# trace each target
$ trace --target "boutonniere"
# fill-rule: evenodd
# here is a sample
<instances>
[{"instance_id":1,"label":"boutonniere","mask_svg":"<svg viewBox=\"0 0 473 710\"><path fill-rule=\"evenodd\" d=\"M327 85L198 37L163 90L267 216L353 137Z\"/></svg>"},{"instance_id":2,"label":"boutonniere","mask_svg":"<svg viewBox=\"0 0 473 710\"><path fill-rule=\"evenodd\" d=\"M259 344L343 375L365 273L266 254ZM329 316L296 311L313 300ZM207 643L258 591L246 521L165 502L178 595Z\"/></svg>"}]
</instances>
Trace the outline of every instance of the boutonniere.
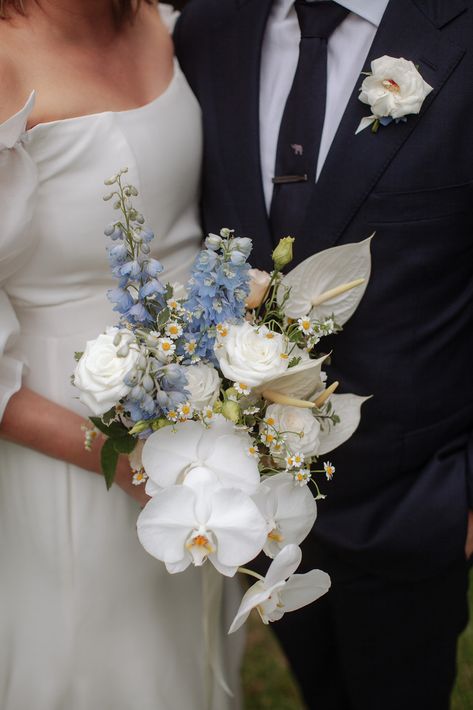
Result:
<instances>
[{"instance_id":1,"label":"boutonniere","mask_svg":"<svg viewBox=\"0 0 473 710\"><path fill-rule=\"evenodd\" d=\"M419 113L425 99L434 88L425 82L414 63L406 59L384 56L375 60L371 64L371 72L367 73L360 90L359 100L370 106L372 114L362 119L357 129L356 134L371 125L372 132L376 133L380 125L385 126L392 122L408 121L406 116Z\"/></svg>"}]
</instances>

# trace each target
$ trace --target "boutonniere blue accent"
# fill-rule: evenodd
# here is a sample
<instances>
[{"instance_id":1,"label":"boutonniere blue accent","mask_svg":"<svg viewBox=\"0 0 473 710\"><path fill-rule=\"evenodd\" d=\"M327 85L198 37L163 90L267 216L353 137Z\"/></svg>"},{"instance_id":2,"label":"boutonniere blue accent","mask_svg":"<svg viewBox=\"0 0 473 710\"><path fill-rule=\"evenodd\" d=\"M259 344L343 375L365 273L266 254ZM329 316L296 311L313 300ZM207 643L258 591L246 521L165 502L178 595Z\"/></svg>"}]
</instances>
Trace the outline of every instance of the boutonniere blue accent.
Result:
<instances>
[{"instance_id":1,"label":"boutonniere blue accent","mask_svg":"<svg viewBox=\"0 0 473 710\"><path fill-rule=\"evenodd\" d=\"M401 58L395 58L388 56L384 56L375 60L371 64L371 72L367 73L360 90L359 100L370 106L372 114L362 119L357 129L356 135L370 125L373 133L377 132L380 125L386 126L393 122L398 123L407 121L407 116L420 113L425 98L434 90L423 78L412 61Z\"/></svg>"}]
</instances>

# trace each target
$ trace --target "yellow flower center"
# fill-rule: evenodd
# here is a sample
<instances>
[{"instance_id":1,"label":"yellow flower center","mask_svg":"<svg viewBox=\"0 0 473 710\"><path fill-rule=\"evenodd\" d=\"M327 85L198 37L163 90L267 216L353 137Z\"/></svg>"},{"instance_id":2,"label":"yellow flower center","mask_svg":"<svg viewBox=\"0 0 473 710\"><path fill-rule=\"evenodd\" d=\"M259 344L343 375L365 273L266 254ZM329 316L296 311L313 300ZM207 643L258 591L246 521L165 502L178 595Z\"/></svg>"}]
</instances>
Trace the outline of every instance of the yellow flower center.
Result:
<instances>
[{"instance_id":1,"label":"yellow flower center","mask_svg":"<svg viewBox=\"0 0 473 710\"><path fill-rule=\"evenodd\" d=\"M275 527L274 529L269 532L271 533L268 533L268 539L270 539L276 542L282 542L284 538L283 537L277 530Z\"/></svg>"}]
</instances>

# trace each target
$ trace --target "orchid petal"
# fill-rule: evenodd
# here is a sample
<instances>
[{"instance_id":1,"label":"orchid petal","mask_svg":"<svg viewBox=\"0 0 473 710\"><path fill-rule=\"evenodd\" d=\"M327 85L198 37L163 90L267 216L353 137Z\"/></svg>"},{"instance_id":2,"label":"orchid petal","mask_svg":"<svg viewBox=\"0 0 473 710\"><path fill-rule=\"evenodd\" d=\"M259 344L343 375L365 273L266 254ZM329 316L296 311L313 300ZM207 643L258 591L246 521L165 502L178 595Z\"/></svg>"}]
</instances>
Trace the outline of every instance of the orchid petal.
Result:
<instances>
[{"instance_id":1,"label":"orchid petal","mask_svg":"<svg viewBox=\"0 0 473 710\"><path fill-rule=\"evenodd\" d=\"M329 589L331 585L331 581L328 574L320 570L312 570L306 574L296 575L292 576L286 583L284 587L280 592L280 597L284 607L284 612L288 612L293 611L313 602L325 594Z\"/></svg>"},{"instance_id":2,"label":"orchid petal","mask_svg":"<svg viewBox=\"0 0 473 710\"><path fill-rule=\"evenodd\" d=\"M334 247L313 255L294 268L283 280L283 286L290 287L290 294L284 306L286 316L296 319L310 314L313 319L324 320L333 316L339 325L345 324L355 311L366 289L371 269L370 245L371 237L361 242ZM313 308L312 303L315 298L334 288L360 278L364 278L366 283L328 300ZM281 298L285 290L281 289Z\"/></svg>"},{"instance_id":3,"label":"orchid petal","mask_svg":"<svg viewBox=\"0 0 473 710\"><path fill-rule=\"evenodd\" d=\"M262 550L267 534L267 527L266 522L251 498L243 492L236 489L223 488L213 493L211 502L212 511L206 524L208 528L213 531L217 539L217 553L218 559L223 565L231 567L243 565L254 558Z\"/></svg>"},{"instance_id":4,"label":"orchid petal","mask_svg":"<svg viewBox=\"0 0 473 710\"><path fill-rule=\"evenodd\" d=\"M302 554L300 549L297 545L289 544L282 549L273 561L268 569L265 579L265 585L267 588L272 587L281 581L286 580L289 576L293 574L300 564L302 558Z\"/></svg>"},{"instance_id":5,"label":"orchid petal","mask_svg":"<svg viewBox=\"0 0 473 710\"><path fill-rule=\"evenodd\" d=\"M265 482L276 501L276 510L274 518L283 539L281 543L272 540L270 544L266 544L264 550L269 557L274 557L283 545L293 544L298 545L306 538L313 526L317 515L317 507L315 499L308 486L299 486L295 484L291 476L285 472L269 477Z\"/></svg>"},{"instance_id":6,"label":"orchid petal","mask_svg":"<svg viewBox=\"0 0 473 710\"><path fill-rule=\"evenodd\" d=\"M240 605L229 629L229 634L233 633L239 629L247 620L251 612L256 606L267 598L267 591L261 581L259 581L251 586L244 595Z\"/></svg>"},{"instance_id":7,"label":"orchid petal","mask_svg":"<svg viewBox=\"0 0 473 710\"><path fill-rule=\"evenodd\" d=\"M137 531L140 542L147 552L158 559L171 564L181 563L189 556L184 544L195 525L195 494L193 490L184 486L172 486L157 493L146 505L140 514L137 521Z\"/></svg>"},{"instance_id":8,"label":"orchid petal","mask_svg":"<svg viewBox=\"0 0 473 710\"><path fill-rule=\"evenodd\" d=\"M205 465L216 472L222 485L240 489L250 495L256 491L260 483L260 476L257 462L246 453L252 442L251 438L247 435L243 437L234 431L231 435L222 436L215 441L214 448L205 461Z\"/></svg>"},{"instance_id":9,"label":"orchid petal","mask_svg":"<svg viewBox=\"0 0 473 710\"><path fill-rule=\"evenodd\" d=\"M269 589L265 587L264 580L260 580L250 587L244 595L239 608L231 625L228 634L233 633L239 629L244 624L252 610L267 600L272 593L284 586L285 582L283 581L279 582L273 587Z\"/></svg>"},{"instance_id":10,"label":"orchid petal","mask_svg":"<svg viewBox=\"0 0 473 710\"><path fill-rule=\"evenodd\" d=\"M363 397L352 394L343 394L339 395L333 394L330 400L333 405L333 409L336 415L340 417L340 422L335 425L330 424L321 429L319 437L320 444L318 452L319 457L335 449L349 439L356 430L360 422L361 410L361 405L371 397Z\"/></svg>"},{"instance_id":11,"label":"orchid petal","mask_svg":"<svg viewBox=\"0 0 473 710\"><path fill-rule=\"evenodd\" d=\"M188 421L178 424L173 427L165 427L151 434L144 446L142 454L143 466L148 476L158 485L164 487L176 484L188 465L198 459L196 452L204 428L200 422Z\"/></svg>"}]
</instances>

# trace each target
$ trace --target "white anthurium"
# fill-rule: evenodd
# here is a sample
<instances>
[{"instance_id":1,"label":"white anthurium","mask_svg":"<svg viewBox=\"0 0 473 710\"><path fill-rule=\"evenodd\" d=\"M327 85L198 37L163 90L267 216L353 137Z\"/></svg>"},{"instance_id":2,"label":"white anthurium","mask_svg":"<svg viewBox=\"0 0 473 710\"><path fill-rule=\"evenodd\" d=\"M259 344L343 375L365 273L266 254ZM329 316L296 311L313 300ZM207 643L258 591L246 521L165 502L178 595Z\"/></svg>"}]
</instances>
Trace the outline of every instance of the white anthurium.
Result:
<instances>
[{"instance_id":1,"label":"white anthurium","mask_svg":"<svg viewBox=\"0 0 473 710\"><path fill-rule=\"evenodd\" d=\"M322 357L317 359L311 359L305 351L298 349L292 353L289 358L300 357L301 361L296 365L287 369L284 373L277 377L264 382L257 390L263 392L267 390L298 399L305 400L310 400L315 393L323 387L323 380L322 365L328 355Z\"/></svg>"},{"instance_id":2,"label":"white anthurium","mask_svg":"<svg viewBox=\"0 0 473 710\"><path fill-rule=\"evenodd\" d=\"M310 257L298 265L283 278L283 287L291 287L289 297L284 306L286 316L295 319L308 315L315 320L324 320L333 316L338 325L343 325L352 316L363 296L370 276L371 266L370 245L372 237L361 242L338 246L325 250ZM359 279L364 279L363 283L349 290L334 296L314 307L313 303L323 294ZM282 299L285 289L281 288L278 298Z\"/></svg>"},{"instance_id":3,"label":"white anthurium","mask_svg":"<svg viewBox=\"0 0 473 710\"><path fill-rule=\"evenodd\" d=\"M171 427L165 427L150 435L145 444L142 454L143 466L148 476L146 491L149 495L156 495L157 489L184 483L192 470L196 468L211 471L222 486L237 488L250 495L255 492L260 482L260 478L257 461L249 457L246 452L252 444L252 440L246 432L235 430L234 425L222 416L217 415L208 426L196 421L181 422Z\"/></svg>"},{"instance_id":4,"label":"white anthurium","mask_svg":"<svg viewBox=\"0 0 473 710\"><path fill-rule=\"evenodd\" d=\"M165 563L168 573L179 573L192 564L200 566L208 559L220 573L226 576L234 576L238 567L253 559L261 551L267 536L267 523L252 499L241 490L221 487L213 474L207 470L196 468L188 477L184 485L171 486L160 491L146 504L137 521L138 538L148 553Z\"/></svg>"},{"instance_id":5,"label":"white anthurium","mask_svg":"<svg viewBox=\"0 0 473 710\"><path fill-rule=\"evenodd\" d=\"M276 436L278 432L289 453L301 452L305 457L318 456L320 445L320 424L311 410L293 406L278 404L271 404L266 411L265 420L261 424L261 431L263 435L267 432ZM272 422L269 427L267 421Z\"/></svg>"},{"instance_id":6,"label":"white anthurium","mask_svg":"<svg viewBox=\"0 0 473 710\"><path fill-rule=\"evenodd\" d=\"M306 538L313 526L317 516L317 507L315 499L308 486L298 486L290 474L284 472L266 478L253 498L267 522L269 531L263 551L271 558L275 558L281 549L290 543L298 545Z\"/></svg>"},{"instance_id":7,"label":"white anthurium","mask_svg":"<svg viewBox=\"0 0 473 710\"><path fill-rule=\"evenodd\" d=\"M352 394L333 394L330 399L333 406L333 410L340 418L340 422L335 425L327 424L320 429L318 455L321 456L337 448L351 437L359 425L361 413L361 405L371 397L363 397Z\"/></svg>"},{"instance_id":8,"label":"white anthurium","mask_svg":"<svg viewBox=\"0 0 473 710\"><path fill-rule=\"evenodd\" d=\"M329 575L321 570L312 570L305 574L298 575L294 574L301 561L301 552L299 547L291 544L282 549L271 564L265 577L255 583L245 594L228 633L236 632L246 621L252 609L256 608L265 624L278 620L287 612L293 611L313 602L322 596L329 590L331 583Z\"/></svg>"}]
</instances>

